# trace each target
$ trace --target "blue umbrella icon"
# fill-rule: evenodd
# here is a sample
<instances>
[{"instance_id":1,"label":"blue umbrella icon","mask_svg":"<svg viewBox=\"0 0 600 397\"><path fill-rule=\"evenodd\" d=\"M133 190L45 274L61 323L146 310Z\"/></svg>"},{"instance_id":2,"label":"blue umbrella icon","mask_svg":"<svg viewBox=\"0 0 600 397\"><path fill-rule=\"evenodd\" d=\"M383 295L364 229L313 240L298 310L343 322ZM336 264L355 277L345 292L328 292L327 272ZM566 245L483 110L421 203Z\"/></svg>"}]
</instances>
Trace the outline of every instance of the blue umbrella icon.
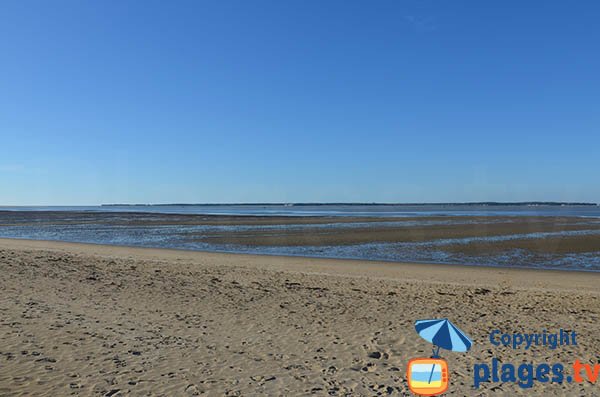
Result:
<instances>
[{"instance_id":1,"label":"blue umbrella icon","mask_svg":"<svg viewBox=\"0 0 600 397\"><path fill-rule=\"evenodd\" d=\"M417 332L421 337L434 345L437 349L433 348L433 358L438 358L440 348L457 352L465 352L469 350L472 345L472 340L462 331L447 319L432 319L430 320L419 320L415 322L415 328ZM436 365L433 365L429 380L430 383Z\"/></svg>"}]
</instances>

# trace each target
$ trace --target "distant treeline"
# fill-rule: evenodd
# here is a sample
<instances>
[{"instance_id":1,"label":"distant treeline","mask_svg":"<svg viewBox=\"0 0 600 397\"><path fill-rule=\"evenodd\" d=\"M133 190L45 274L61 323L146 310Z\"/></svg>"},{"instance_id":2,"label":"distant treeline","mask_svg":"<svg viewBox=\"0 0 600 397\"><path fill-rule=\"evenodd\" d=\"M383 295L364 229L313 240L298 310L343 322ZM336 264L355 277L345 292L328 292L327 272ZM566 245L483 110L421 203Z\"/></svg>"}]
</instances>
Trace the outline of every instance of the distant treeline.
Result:
<instances>
[{"instance_id":1,"label":"distant treeline","mask_svg":"<svg viewBox=\"0 0 600 397\"><path fill-rule=\"evenodd\" d=\"M228 203L224 204L210 203L198 203L194 204L188 203L148 204L102 204L102 206L193 206L595 206L599 205L595 203L577 202L551 202L533 201L531 202L474 202L452 203L349 203L341 202L319 203Z\"/></svg>"}]
</instances>

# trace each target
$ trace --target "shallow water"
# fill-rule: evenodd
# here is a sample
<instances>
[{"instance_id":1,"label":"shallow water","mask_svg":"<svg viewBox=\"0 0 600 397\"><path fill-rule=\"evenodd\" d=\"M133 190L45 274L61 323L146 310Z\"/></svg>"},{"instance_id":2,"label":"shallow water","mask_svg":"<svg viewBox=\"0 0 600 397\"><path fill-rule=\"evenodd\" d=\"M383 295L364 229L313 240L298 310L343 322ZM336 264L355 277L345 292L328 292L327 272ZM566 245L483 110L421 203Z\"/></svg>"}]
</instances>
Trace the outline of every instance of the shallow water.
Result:
<instances>
[{"instance_id":1,"label":"shallow water","mask_svg":"<svg viewBox=\"0 0 600 397\"><path fill-rule=\"evenodd\" d=\"M480 242L491 242L556 237L600 235L599 218L579 218L578 225L584 225L585 230L560 231L540 233L519 233L496 236L452 238L439 238L428 241L410 242L374 242L358 244L307 246L255 246L239 244L217 244L204 239L205 236L238 232L266 231L268 235L277 235L279 231L293 231L311 233L314 229L333 233L340 229L396 227L404 228L447 225L487 225L500 222L499 218L478 218L466 216L445 219L431 218L422 213L419 218L385 220L370 222L361 221L342 223L333 222L302 224L233 225L229 224L203 225L171 224L161 225L143 224L151 221L164 220L159 214L137 215L122 213L99 213L83 216L76 212L59 213L27 212L17 213L0 211L0 237L20 238L149 247L264 254L397 261L427 262L539 268L551 268L577 270L600 271L600 245L597 252L570 253L564 254L534 253L523 249L508 248L499 252L468 253L447 249L449 245L467 245ZM523 218L500 218L504 223ZM557 220L555 225L560 226L562 221Z\"/></svg>"}]
</instances>

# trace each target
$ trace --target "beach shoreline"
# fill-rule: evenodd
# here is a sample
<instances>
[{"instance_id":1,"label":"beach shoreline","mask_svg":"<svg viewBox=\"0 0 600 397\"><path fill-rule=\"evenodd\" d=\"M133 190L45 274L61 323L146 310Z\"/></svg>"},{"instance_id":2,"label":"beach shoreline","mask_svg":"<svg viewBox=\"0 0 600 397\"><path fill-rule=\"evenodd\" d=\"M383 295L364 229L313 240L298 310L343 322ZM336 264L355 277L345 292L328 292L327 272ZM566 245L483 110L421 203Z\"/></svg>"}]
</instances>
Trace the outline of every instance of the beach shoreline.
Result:
<instances>
[{"instance_id":1,"label":"beach shoreline","mask_svg":"<svg viewBox=\"0 0 600 397\"><path fill-rule=\"evenodd\" d=\"M4 238L0 238L0 248L28 249L91 255L107 258L121 258L134 256L139 259L146 259L164 261L209 261L222 265L239 266L262 270L291 272L345 277L368 277L377 279L408 280L432 283L451 283L468 285L495 284L499 278L515 287L529 288L532 282L540 280L551 283L550 288L579 290L583 288L587 291L600 294L600 288L597 288L596 279L600 282L600 272L582 270L494 266L471 264L384 261L349 258L330 258L290 255L236 253L181 249L161 248L43 240Z\"/></svg>"},{"instance_id":2,"label":"beach shoreline","mask_svg":"<svg viewBox=\"0 0 600 397\"><path fill-rule=\"evenodd\" d=\"M600 348L600 290L600 274L588 272L422 264L220 253L31 240L0 239L0 314L0 394L9 396L42 395L265 395L409 395L405 377L406 365L410 358L430 356L431 346L416 335L413 321L424 318L449 318L471 336L475 344L468 354L444 352L450 368L450 395L594 395L599 389L595 384L535 384L532 389L523 389L512 383L484 383L473 389L472 369L477 362L488 362L494 356L506 362L595 362ZM491 346L487 339L490 330L498 328L505 332L576 329L580 344L553 350L538 346L527 351Z\"/></svg>"}]
</instances>

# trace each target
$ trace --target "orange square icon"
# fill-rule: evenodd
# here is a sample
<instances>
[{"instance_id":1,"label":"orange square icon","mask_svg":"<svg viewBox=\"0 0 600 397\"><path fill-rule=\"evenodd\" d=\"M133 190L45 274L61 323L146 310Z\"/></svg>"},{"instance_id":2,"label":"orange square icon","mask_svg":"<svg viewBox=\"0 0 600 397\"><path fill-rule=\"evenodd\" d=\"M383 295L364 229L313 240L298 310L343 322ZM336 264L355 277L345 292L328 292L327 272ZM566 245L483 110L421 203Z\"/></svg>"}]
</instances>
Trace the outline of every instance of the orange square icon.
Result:
<instances>
[{"instance_id":1,"label":"orange square icon","mask_svg":"<svg viewBox=\"0 0 600 397\"><path fill-rule=\"evenodd\" d=\"M409 361L407 371L407 379L409 388L414 394L425 396L434 396L444 393L448 388L449 381L448 366L445 360L437 358L417 358Z\"/></svg>"}]
</instances>

